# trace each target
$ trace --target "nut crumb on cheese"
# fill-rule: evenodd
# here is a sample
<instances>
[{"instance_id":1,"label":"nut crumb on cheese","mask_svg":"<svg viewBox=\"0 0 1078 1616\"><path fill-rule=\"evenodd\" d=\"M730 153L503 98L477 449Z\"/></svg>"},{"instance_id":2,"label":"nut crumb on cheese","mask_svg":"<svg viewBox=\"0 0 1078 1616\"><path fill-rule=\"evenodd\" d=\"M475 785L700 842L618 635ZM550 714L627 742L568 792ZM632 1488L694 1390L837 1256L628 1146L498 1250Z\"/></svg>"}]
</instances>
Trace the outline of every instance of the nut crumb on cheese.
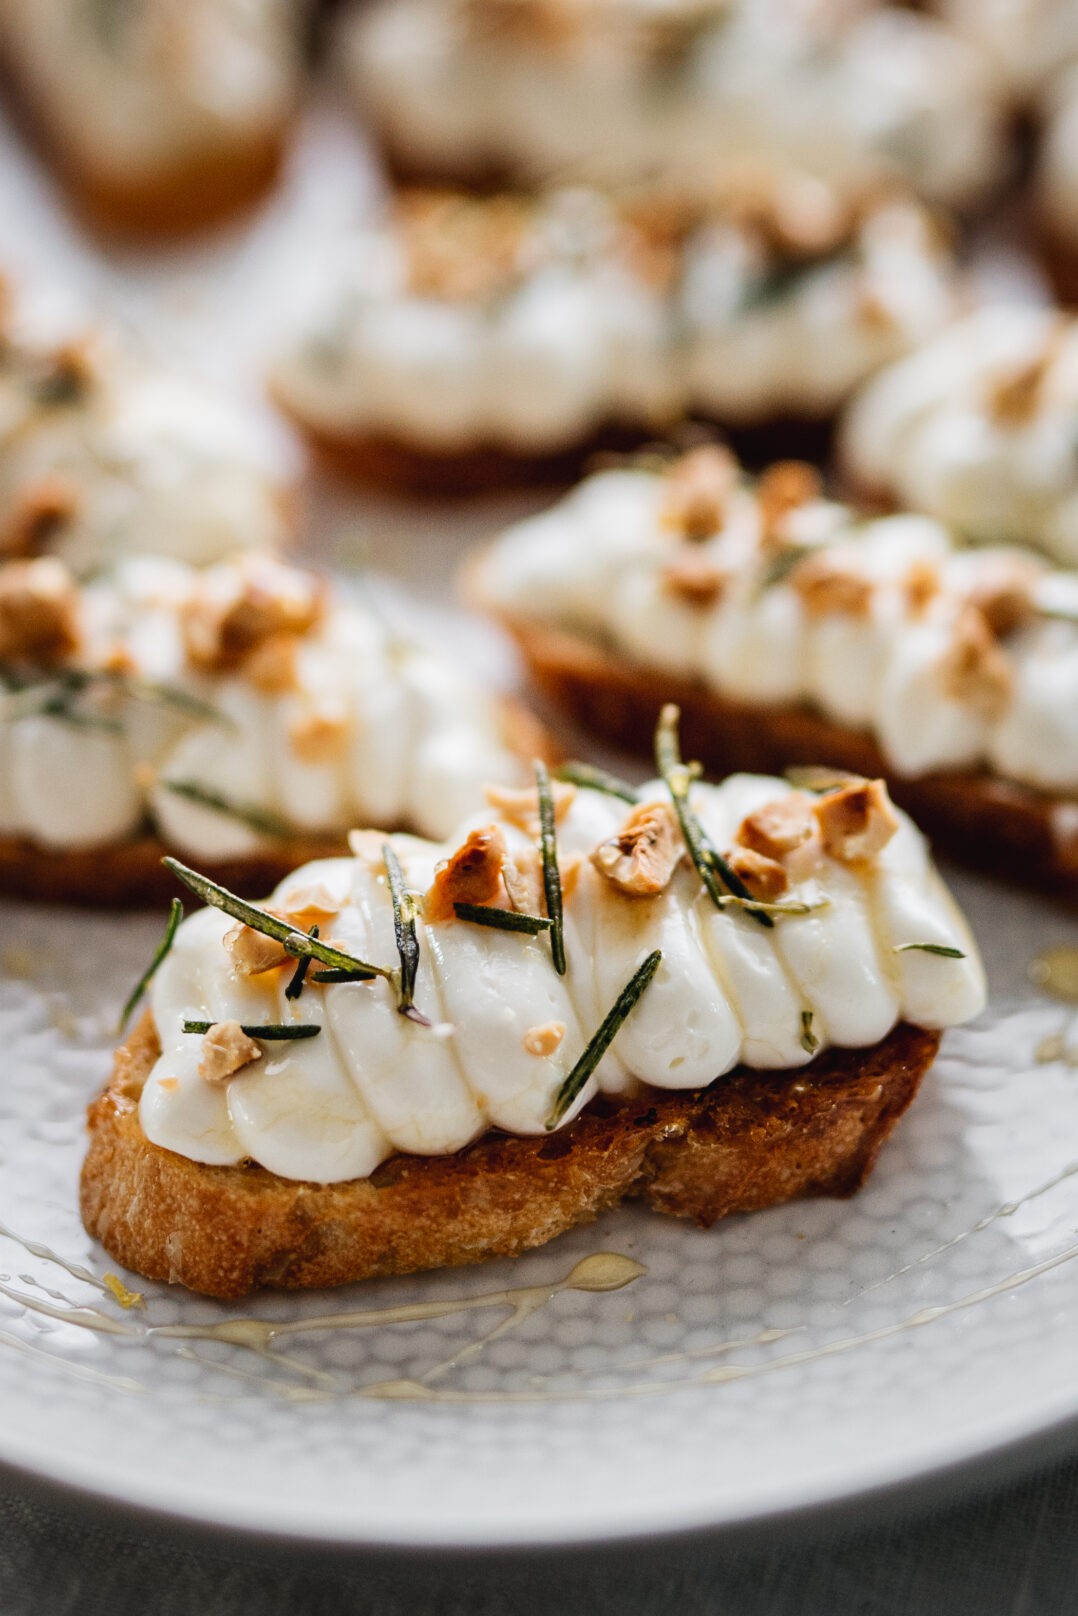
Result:
<instances>
[{"instance_id":1,"label":"nut crumb on cheese","mask_svg":"<svg viewBox=\"0 0 1078 1616\"><path fill-rule=\"evenodd\" d=\"M204 1082L214 1086L222 1084L239 1071L261 1057L262 1051L258 1043L247 1035L237 1020L227 1020L212 1025L202 1037L201 1058L197 1072Z\"/></svg>"},{"instance_id":2,"label":"nut crumb on cheese","mask_svg":"<svg viewBox=\"0 0 1078 1616\"><path fill-rule=\"evenodd\" d=\"M667 803L646 803L632 810L616 834L599 845L591 854L591 862L602 876L621 891L632 896L655 896L667 887L685 850L674 809Z\"/></svg>"}]
</instances>

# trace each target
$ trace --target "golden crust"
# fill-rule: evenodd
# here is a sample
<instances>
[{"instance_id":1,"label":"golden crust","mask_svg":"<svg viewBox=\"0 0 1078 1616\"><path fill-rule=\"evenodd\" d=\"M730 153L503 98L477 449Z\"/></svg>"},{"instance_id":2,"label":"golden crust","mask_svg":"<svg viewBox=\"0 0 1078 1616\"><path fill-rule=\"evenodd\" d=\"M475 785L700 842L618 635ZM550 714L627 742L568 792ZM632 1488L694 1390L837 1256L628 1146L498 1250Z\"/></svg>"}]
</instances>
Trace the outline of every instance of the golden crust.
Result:
<instances>
[{"instance_id":1,"label":"golden crust","mask_svg":"<svg viewBox=\"0 0 1078 1616\"><path fill-rule=\"evenodd\" d=\"M866 776L886 778L893 796L925 830L964 862L1017 882L1041 888L1069 902L1078 902L1078 823L1064 800L984 773L942 772L909 779L892 770L871 735L842 727L806 706L757 706L721 697L698 681L645 669L573 633L498 615L517 642L540 690L586 727L611 742L636 751L649 751L661 704L670 700L681 706L683 750L716 772L780 772L791 765L822 764ZM472 588L478 583L478 568L471 569Z\"/></svg>"},{"instance_id":2,"label":"golden crust","mask_svg":"<svg viewBox=\"0 0 1078 1616\"><path fill-rule=\"evenodd\" d=\"M23 837L0 837L0 894L51 903L118 909L158 905L185 891L160 862L171 849L154 834L142 834L124 842L87 850L49 849ZM309 860L348 855L345 833L338 836L311 835L265 844L255 855L209 862L184 853L182 861L196 863L200 872L241 895L253 898L265 896L288 874ZM525 762L539 756L553 765L560 754L539 720L520 704L507 700L500 703L502 742Z\"/></svg>"},{"instance_id":3,"label":"golden crust","mask_svg":"<svg viewBox=\"0 0 1078 1616\"><path fill-rule=\"evenodd\" d=\"M247 140L200 151L136 179L91 165L85 153L60 138L35 103L32 87L23 81L15 64L7 57L0 59L0 82L25 131L48 163L80 216L94 231L138 239L167 239L210 227L256 203L277 181L291 134L292 118L285 118L278 127Z\"/></svg>"},{"instance_id":4,"label":"golden crust","mask_svg":"<svg viewBox=\"0 0 1078 1616\"><path fill-rule=\"evenodd\" d=\"M238 1297L258 1287L313 1288L519 1254L589 1220L626 1197L641 1198L656 1210L709 1225L720 1217L808 1196L851 1196L861 1185L936 1054L940 1035L903 1024L869 1050L830 1050L799 1071L760 1073L738 1068L705 1090L683 1093L649 1090L633 1100L597 1099L568 1127L543 1138L489 1134L451 1157L392 1156L370 1178L326 1186L283 1179L258 1166L206 1167L148 1142L138 1121L137 1098L160 1048L149 1011L117 1053L112 1079L88 1112L90 1142L81 1177L81 1211L86 1228L116 1261L145 1276L219 1297Z\"/></svg>"}]
</instances>

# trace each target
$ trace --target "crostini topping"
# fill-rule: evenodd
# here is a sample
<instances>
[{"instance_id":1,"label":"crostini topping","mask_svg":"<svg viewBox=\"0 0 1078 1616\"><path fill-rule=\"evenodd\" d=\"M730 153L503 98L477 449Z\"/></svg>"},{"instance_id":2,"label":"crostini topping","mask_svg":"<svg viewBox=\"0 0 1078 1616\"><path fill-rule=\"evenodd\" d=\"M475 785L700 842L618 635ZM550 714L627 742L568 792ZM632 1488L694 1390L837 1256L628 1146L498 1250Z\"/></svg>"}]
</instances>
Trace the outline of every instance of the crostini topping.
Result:
<instances>
[{"instance_id":1,"label":"crostini topping","mask_svg":"<svg viewBox=\"0 0 1078 1616\"><path fill-rule=\"evenodd\" d=\"M566 1024L557 1020L527 1029L523 1040L524 1048L528 1053L537 1057L546 1057L552 1054L560 1045L566 1033Z\"/></svg>"},{"instance_id":2,"label":"crostini topping","mask_svg":"<svg viewBox=\"0 0 1078 1616\"><path fill-rule=\"evenodd\" d=\"M65 660L78 648L80 640L78 591L70 574L61 562L50 556L23 561L13 561L0 569L0 662L50 667Z\"/></svg>"},{"instance_id":3,"label":"crostini topping","mask_svg":"<svg viewBox=\"0 0 1078 1616\"><path fill-rule=\"evenodd\" d=\"M76 514L80 503L78 491L70 479L57 475L43 477L20 490L0 536L0 557L26 558L36 556Z\"/></svg>"},{"instance_id":4,"label":"crostini topping","mask_svg":"<svg viewBox=\"0 0 1078 1616\"><path fill-rule=\"evenodd\" d=\"M466 301L484 299L504 290L520 270L522 250L527 239L529 210L524 200L504 195L475 200L457 192L412 190L401 193L397 203L397 214L407 257L408 289L417 296Z\"/></svg>"},{"instance_id":5,"label":"crostini topping","mask_svg":"<svg viewBox=\"0 0 1078 1616\"><path fill-rule=\"evenodd\" d=\"M661 580L668 593L692 605L711 606L720 600L730 577L711 555L697 551L681 551L664 565Z\"/></svg>"},{"instance_id":6,"label":"crostini topping","mask_svg":"<svg viewBox=\"0 0 1078 1616\"><path fill-rule=\"evenodd\" d=\"M736 461L729 451L717 445L707 445L690 452L675 462L666 479L660 517L661 525L686 538L699 540L709 537L722 527L730 496L737 484L738 470Z\"/></svg>"},{"instance_id":7,"label":"crostini topping","mask_svg":"<svg viewBox=\"0 0 1078 1616\"><path fill-rule=\"evenodd\" d=\"M306 634L323 617L326 605L325 590L314 576L287 567L266 556L248 556L226 569L213 569L199 581L184 606L182 621L185 647L192 664L208 671L221 672L235 668L256 650L282 635Z\"/></svg>"},{"instance_id":8,"label":"crostini topping","mask_svg":"<svg viewBox=\"0 0 1078 1616\"><path fill-rule=\"evenodd\" d=\"M765 546L785 542L784 523L791 512L820 498L822 491L822 479L816 468L805 462L790 460L776 462L764 471L759 478L756 491L761 523L761 535Z\"/></svg>"},{"instance_id":9,"label":"crostini topping","mask_svg":"<svg viewBox=\"0 0 1078 1616\"><path fill-rule=\"evenodd\" d=\"M999 716L1009 703L1013 692L1013 669L983 613L974 606L967 606L960 613L956 621L950 647L939 665L943 689L952 699L967 704L975 711L991 719Z\"/></svg>"},{"instance_id":10,"label":"crostini topping","mask_svg":"<svg viewBox=\"0 0 1078 1616\"><path fill-rule=\"evenodd\" d=\"M774 903L789 889L790 879L784 866L775 860L749 848L742 847L733 849L729 856L730 867L745 886L753 899L767 903Z\"/></svg>"},{"instance_id":11,"label":"crostini topping","mask_svg":"<svg viewBox=\"0 0 1078 1616\"><path fill-rule=\"evenodd\" d=\"M810 616L820 617L830 614L864 618L870 615L874 591L871 581L847 565L843 565L821 556L811 556L800 561L789 574L789 586L798 594Z\"/></svg>"},{"instance_id":12,"label":"crostini topping","mask_svg":"<svg viewBox=\"0 0 1078 1616\"><path fill-rule=\"evenodd\" d=\"M888 844L900 826L884 781L878 779L852 783L824 795L814 802L813 811L819 825L824 851L830 856L847 863L859 863L875 858Z\"/></svg>"},{"instance_id":13,"label":"crostini topping","mask_svg":"<svg viewBox=\"0 0 1078 1616\"><path fill-rule=\"evenodd\" d=\"M775 861L781 861L814 837L817 827L811 800L796 791L764 805L745 818L739 827L736 839L742 846Z\"/></svg>"},{"instance_id":14,"label":"crostini topping","mask_svg":"<svg viewBox=\"0 0 1078 1616\"><path fill-rule=\"evenodd\" d=\"M519 789L497 785L488 785L485 790L486 801L511 824L533 837L539 837L541 827L539 794L534 786ZM548 784L555 823L561 822L568 812L576 794L576 787L567 782L556 778Z\"/></svg>"},{"instance_id":15,"label":"crostini topping","mask_svg":"<svg viewBox=\"0 0 1078 1616\"><path fill-rule=\"evenodd\" d=\"M426 922L437 923L452 920L457 903L493 907L501 894L506 857L505 835L497 825L490 825L471 832L464 843L436 869L434 880L423 898L423 915Z\"/></svg>"},{"instance_id":16,"label":"crostini topping","mask_svg":"<svg viewBox=\"0 0 1078 1616\"><path fill-rule=\"evenodd\" d=\"M257 975L285 964L290 958L280 941L255 930L245 924L236 924L226 933L223 940L224 945L238 974L246 976Z\"/></svg>"},{"instance_id":17,"label":"crostini topping","mask_svg":"<svg viewBox=\"0 0 1078 1616\"><path fill-rule=\"evenodd\" d=\"M617 833L599 845L591 854L591 862L604 877L621 891L633 896L654 896L666 889L685 850L675 812L669 805L661 803L641 804L631 812Z\"/></svg>"},{"instance_id":18,"label":"crostini topping","mask_svg":"<svg viewBox=\"0 0 1078 1616\"><path fill-rule=\"evenodd\" d=\"M223 1084L236 1073L260 1058L262 1054L261 1046L247 1035L238 1021L229 1020L210 1025L202 1039L202 1057L199 1063L198 1072L203 1081L212 1085Z\"/></svg>"},{"instance_id":19,"label":"crostini topping","mask_svg":"<svg viewBox=\"0 0 1078 1616\"><path fill-rule=\"evenodd\" d=\"M984 563L967 596L969 604L979 612L996 638L1004 638L1021 628L1035 615L1034 589L1044 570L1035 560L1018 556L1000 556Z\"/></svg>"}]
</instances>

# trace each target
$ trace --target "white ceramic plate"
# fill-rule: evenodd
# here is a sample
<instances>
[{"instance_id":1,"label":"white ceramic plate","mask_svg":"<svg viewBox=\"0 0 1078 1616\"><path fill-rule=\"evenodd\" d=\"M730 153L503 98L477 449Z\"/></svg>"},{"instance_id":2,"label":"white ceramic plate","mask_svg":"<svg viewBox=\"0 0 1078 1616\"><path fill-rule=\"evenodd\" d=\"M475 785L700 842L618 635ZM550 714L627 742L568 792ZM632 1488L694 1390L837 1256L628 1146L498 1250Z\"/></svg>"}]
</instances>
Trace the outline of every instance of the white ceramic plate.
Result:
<instances>
[{"instance_id":1,"label":"white ceramic plate","mask_svg":"<svg viewBox=\"0 0 1078 1616\"><path fill-rule=\"evenodd\" d=\"M0 904L0 1222L10 1233L0 1239L0 1459L108 1498L203 1521L349 1544L466 1545L579 1541L748 1521L917 1476L1051 1429L1078 1412L1074 1354L1078 1313L1078 1070L1035 1059L1043 1040L1060 1034L1078 1050L1078 1025L1029 986L1026 964L1048 944L1078 940L1078 924L994 885L959 882L989 959L994 1009L978 1026L955 1034L865 1192L853 1201L805 1204L732 1221L707 1233L628 1209L522 1260L320 1296L268 1297L230 1308L146 1285L144 1306L126 1310L101 1286L111 1267L82 1231L75 1204L84 1106L107 1073L114 1015L158 934L161 920L77 917ZM0 129L0 262L37 288L104 309L248 390L304 267L360 204L370 182L347 126L322 113L309 125L287 186L254 225L182 254L104 259L80 239L17 144ZM495 519L461 512L425 524L398 509L338 499L323 504L317 540L328 549L343 518L370 534L380 563L432 602L442 597L465 543ZM564 1285L576 1265L601 1252L617 1254L623 1289L587 1292ZM500 647L457 626L448 641L487 668L500 667ZM255 1319L288 1327L264 1353ZM385 1383L404 1380L414 1395L388 1397ZM610 1263L584 1269L583 1280L610 1277ZM393 1323L400 1307L418 1306L424 1316Z\"/></svg>"}]
</instances>

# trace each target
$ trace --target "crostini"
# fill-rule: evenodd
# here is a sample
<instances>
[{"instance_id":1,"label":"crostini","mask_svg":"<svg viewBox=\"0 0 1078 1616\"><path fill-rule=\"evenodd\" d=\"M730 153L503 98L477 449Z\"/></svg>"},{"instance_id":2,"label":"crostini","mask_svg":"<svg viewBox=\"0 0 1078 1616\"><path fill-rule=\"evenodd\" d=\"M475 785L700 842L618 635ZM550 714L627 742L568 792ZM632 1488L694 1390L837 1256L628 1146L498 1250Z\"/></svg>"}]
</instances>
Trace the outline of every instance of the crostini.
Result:
<instances>
[{"instance_id":1,"label":"crostini","mask_svg":"<svg viewBox=\"0 0 1078 1616\"><path fill-rule=\"evenodd\" d=\"M176 873L208 907L171 929L157 955L150 1007L118 1054L111 1083L91 1108L81 1195L83 1221L114 1259L146 1276L226 1298L261 1286L316 1287L523 1252L630 1196L699 1223L806 1195L849 1195L859 1187L935 1055L941 1030L974 1016L984 1003L984 976L968 929L932 866L924 840L877 780L847 781L815 795L758 775L706 786L680 757L676 711L666 711L655 746L662 777L639 789L572 767L553 782L541 764L529 789L491 789L488 807L442 844L366 831L352 836L352 858L313 862L288 876L264 906L248 905L187 867Z\"/></svg>"},{"instance_id":2,"label":"crostini","mask_svg":"<svg viewBox=\"0 0 1078 1616\"><path fill-rule=\"evenodd\" d=\"M675 698L684 710L687 744L711 766L772 769L816 763L887 779L896 799L958 854L998 874L1078 899L1078 573L1054 571L1028 551L962 547L936 520L908 514L874 518L823 497L818 472L803 463L780 463L750 482L725 450L707 447L659 468L643 465L594 475L545 514L515 525L474 561L466 578L471 595L513 633L538 684L577 718L621 745L646 747L660 702Z\"/></svg>"}]
</instances>

